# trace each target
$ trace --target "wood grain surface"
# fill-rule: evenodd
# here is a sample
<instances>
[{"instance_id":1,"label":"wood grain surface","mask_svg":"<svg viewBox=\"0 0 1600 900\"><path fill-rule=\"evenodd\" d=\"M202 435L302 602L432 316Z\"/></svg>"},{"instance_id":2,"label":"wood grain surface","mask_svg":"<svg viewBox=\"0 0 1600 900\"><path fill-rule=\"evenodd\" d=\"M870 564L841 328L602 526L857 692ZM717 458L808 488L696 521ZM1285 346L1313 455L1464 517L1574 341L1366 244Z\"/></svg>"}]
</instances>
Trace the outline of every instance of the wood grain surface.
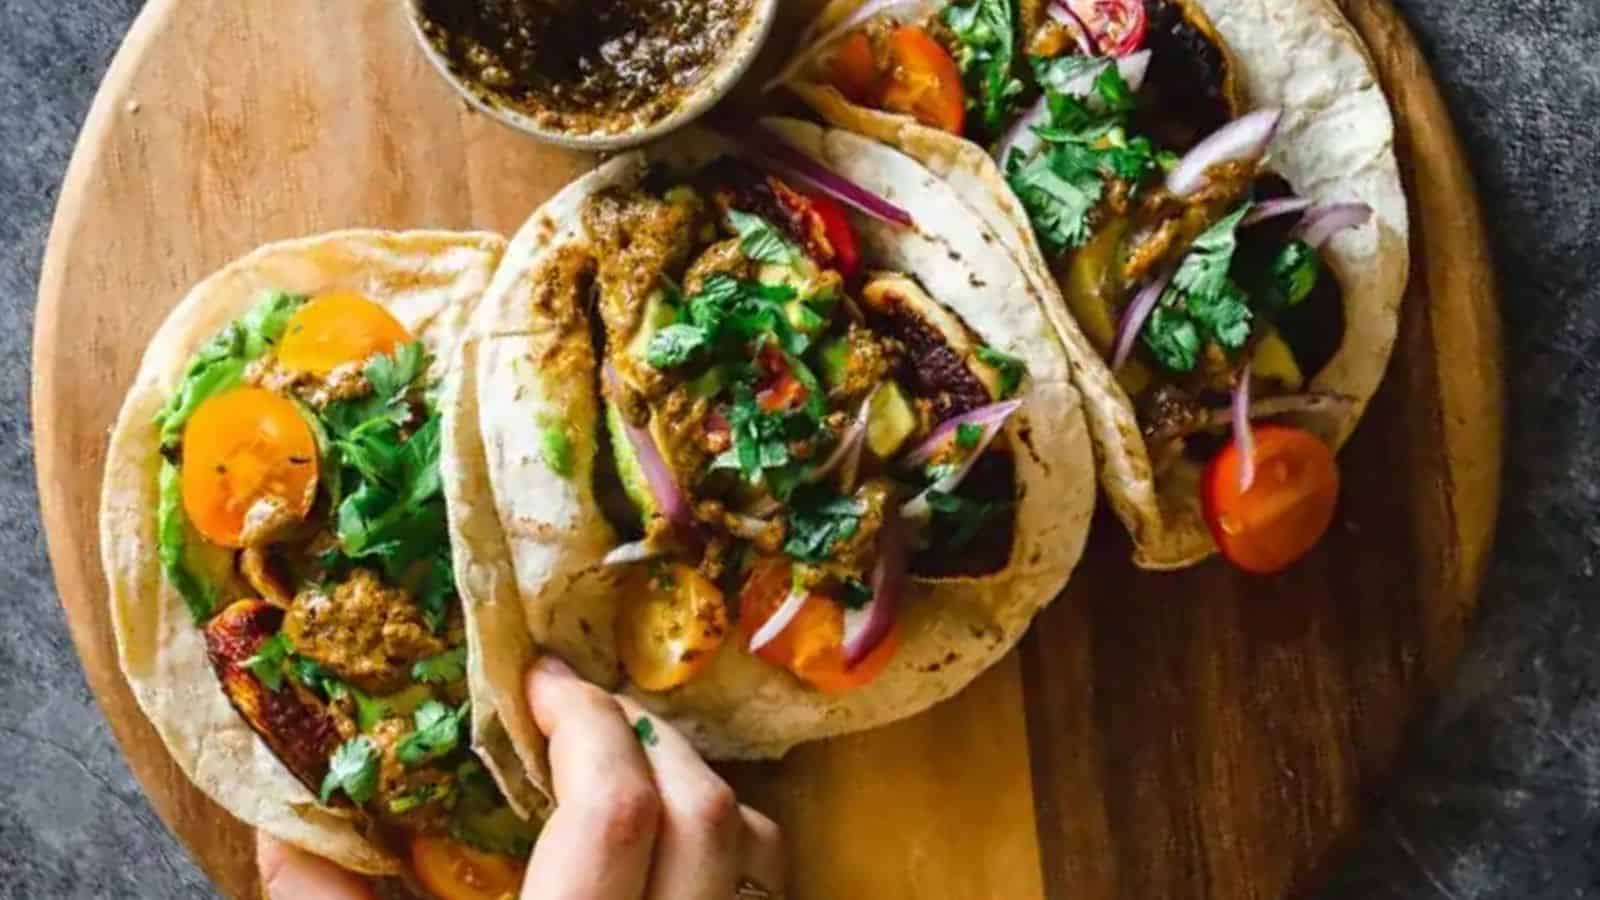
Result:
<instances>
[{"instance_id":1,"label":"wood grain surface","mask_svg":"<svg viewBox=\"0 0 1600 900\"><path fill-rule=\"evenodd\" d=\"M1400 120L1400 147L1415 225L1412 283L1391 375L1345 456L1341 523L1309 560L1279 578L1248 579L1215 562L1181 574L1135 573L1121 529L1102 516L1078 576L1013 655L953 701L897 727L799 749L782 763L733 767L728 773L751 802L776 816L789 832L795 900L1033 898L1100 900L1295 898L1314 888L1385 786L1411 721L1447 678L1472 615L1498 503L1503 394L1494 281L1470 177L1434 84L1408 32L1385 0L1346 0L1345 9L1369 43ZM426 65L393 0L277 0L273 4L194 0L151 0L106 76L65 182L44 266L35 337L34 415L41 498L60 595L90 683L150 800L228 897L257 896L249 834L187 784L138 710L118 671L96 546L95 512L107 431L149 336L191 283L262 242L350 225L514 229L533 207L592 161L536 144L469 110ZM814 0L790 0L758 78L771 69Z\"/></svg>"}]
</instances>

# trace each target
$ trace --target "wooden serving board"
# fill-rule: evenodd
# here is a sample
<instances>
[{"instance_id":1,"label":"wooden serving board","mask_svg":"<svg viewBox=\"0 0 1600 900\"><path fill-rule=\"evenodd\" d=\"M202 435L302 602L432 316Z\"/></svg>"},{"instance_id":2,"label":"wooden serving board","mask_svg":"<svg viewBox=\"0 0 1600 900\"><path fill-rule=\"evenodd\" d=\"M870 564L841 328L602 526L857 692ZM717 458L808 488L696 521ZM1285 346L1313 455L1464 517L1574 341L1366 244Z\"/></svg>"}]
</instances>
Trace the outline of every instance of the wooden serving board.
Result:
<instances>
[{"instance_id":1,"label":"wooden serving board","mask_svg":"<svg viewBox=\"0 0 1600 900\"><path fill-rule=\"evenodd\" d=\"M1109 900L1293 898L1312 888L1351 838L1393 769L1408 723L1443 684L1463 641L1487 557L1498 500L1503 392L1494 280L1468 168L1420 52L1386 0L1346 0L1347 12L1367 39L1399 116L1401 157L1412 199L1415 255L1399 344L1388 380L1348 451L1341 522L1313 557L1282 577L1252 580L1214 562L1180 574L1135 573L1121 529L1102 516L1078 576L1014 654L953 701L897 727L800 749L782 763L734 767L729 774L750 801L777 817L789 832L795 900L1033 898ZM423 61L395 0L150 1L107 74L68 173L46 257L36 324L34 407L40 492L60 594L90 682L151 802L229 897L257 896L249 834L189 786L136 706L116 666L94 520L107 432L149 337L189 285L262 242L347 226L492 228L509 234L544 199L592 160L539 145L469 110ZM794 35L817 0L789 0L775 36ZM756 76L769 72L785 47L773 46Z\"/></svg>"}]
</instances>

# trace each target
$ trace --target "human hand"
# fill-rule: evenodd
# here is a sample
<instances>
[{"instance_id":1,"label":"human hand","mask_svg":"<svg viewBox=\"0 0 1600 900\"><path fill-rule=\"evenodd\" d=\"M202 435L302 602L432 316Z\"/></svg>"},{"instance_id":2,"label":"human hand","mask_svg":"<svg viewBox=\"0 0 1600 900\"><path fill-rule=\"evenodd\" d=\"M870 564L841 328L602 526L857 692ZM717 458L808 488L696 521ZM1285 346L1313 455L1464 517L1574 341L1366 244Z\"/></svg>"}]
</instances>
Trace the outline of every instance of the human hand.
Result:
<instances>
[{"instance_id":1,"label":"human hand","mask_svg":"<svg viewBox=\"0 0 1600 900\"><path fill-rule=\"evenodd\" d=\"M730 787L701 760L687 740L670 726L648 715L630 699L615 697L577 677L564 663L548 656L528 673L527 688L535 719L547 738L558 808L539 836L523 886L521 900L779 900L785 880L781 835L775 823L738 802ZM363 880L330 862L258 833L258 863L267 900L375 900Z\"/></svg>"}]
</instances>

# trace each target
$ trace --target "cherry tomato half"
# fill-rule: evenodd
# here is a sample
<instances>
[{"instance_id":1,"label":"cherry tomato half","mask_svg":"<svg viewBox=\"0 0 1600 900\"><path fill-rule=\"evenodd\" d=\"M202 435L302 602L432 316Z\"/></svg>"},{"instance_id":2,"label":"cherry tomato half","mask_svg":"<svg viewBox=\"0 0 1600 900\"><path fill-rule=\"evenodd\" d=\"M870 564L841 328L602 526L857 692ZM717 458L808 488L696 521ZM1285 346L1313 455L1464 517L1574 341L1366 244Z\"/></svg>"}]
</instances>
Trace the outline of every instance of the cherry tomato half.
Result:
<instances>
[{"instance_id":1,"label":"cherry tomato half","mask_svg":"<svg viewBox=\"0 0 1600 900\"><path fill-rule=\"evenodd\" d=\"M1300 559L1317 543L1331 524L1339 491L1339 473L1332 451L1318 438L1305 430L1277 425L1264 425L1254 428L1256 476L1248 491L1240 492L1240 468L1244 457L1235 440L1212 460L1203 477L1201 488L1204 516L1223 555L1239 568L1259 575L1280 572Z\"/></svg>"},{"instance_id":2,"label":"cherry tomato half","mask_svg":"<svg viewBox=\"0 0 1600 900\"><path fill-rule=\"evenodd\" d=\"M953 58L926 30L914 25L904 25L892 32L886 43L891 63L889 79L883 90L882 105L885 109L910 115L927 126L956 134L962 134L965 120L966 99L959 69Z\"/></svg>"},{"instance_id":3,"label":"cherry tomato half","mask_svg":"<svg viewBox=\"0 0 1600 900\"><path fill-rule=\"evenodd\" d=\"M507 857L480 851L443 835L418 835L411 840L411 856L412 868L419 882L438 900L504 900L518 896L525 868L521 862Z\"/></svg>"},{"instance_id":4,"label":"cherry tomato half","mask_svg":"<svg viewBox=\"0 0 1600 900\"><path fill-rule=\"evenodd\" d=\"M280 364L292 371L323 375L346 363L363 361L378 353L388 353L412 339L406 328L383 306L361 295L347 292L334 292L316 296L295 312L289 321L278 352Z\"/></svg>"},{"instance_id":5,"label":"cherry tomato half","mask_svg":"<svg viewBox=\"0 0 1600 900\"><path fill-rule=\"evenodd\" d=\"M293 402L267 389L241 386L209 398L199 406L184 428L181 476L183 506L193 526L209 541L223 547L241 547L247 515L261 502L274 505L273 515L303 520L315 498L320 455L312 431Z\"/></svg>"},{"instance_id":6,"label":"cherry tomato half","mask_svg":"<svg viewBox=\"0 0 1600 900\"><path fill-rule=\"evenodd\" d=\"M700 572L684 564L636 566L636 574L623 588L628 592L615 624L619 656L632 682L646 691L665 691L687 682L709 665L728 632L728 615L720 589Z\"/></svg>"},{"instance_id":7,"label":"cherry tomato half","mask_svg":"<svg viewBox=\"0 0 1600 900\"><path fill-rule=\"evenodd\" d=\"M880 94L884 80L875 57L870 38L864 31L856 31L843 38L831 52L827 65L830 81L846 98L855 103L866 106L876 106L880 101Z\"/></svg>"},{"instance_id":8,"label":"cherry tomato half","mask_svg":"<svg viewBox=\"0 0 1600 900\"><path fill-rule=\"evenodd\" d=\"M884 671L898 648L898 627L892 630L876 648L855 666L846 667L842 647L844 624L843 609L829 597L815 592L792 622L775 638L756 652L765 661L787 669L803 681L826 693L836 694L848 692L872 682ZM790 587L790 563L780 559L766 558L758 561L749 574L740 595L740 628L746 643L772 615L788 594Z\"/></svg>"},{"instance_id":9,"label":"cherry tomato half","mask_svg":"<svg viewBox=\"0 0 1600 900\"><path fill-rule=\"evenodd\" d=\"M844 206L830 197L814 195L807 198L822 225L825 236L834 254L833 267L847 279L859 272L861 264L859 243Z\"/></svg>"}]
</instances>

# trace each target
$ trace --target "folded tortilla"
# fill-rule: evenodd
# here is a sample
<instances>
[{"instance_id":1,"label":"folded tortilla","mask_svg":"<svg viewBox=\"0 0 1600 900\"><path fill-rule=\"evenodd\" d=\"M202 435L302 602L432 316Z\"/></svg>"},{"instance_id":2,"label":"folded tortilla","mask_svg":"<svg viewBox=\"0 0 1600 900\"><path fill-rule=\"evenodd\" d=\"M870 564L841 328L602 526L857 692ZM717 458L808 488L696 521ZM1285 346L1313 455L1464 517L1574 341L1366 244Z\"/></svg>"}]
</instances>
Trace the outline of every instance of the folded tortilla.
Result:
<instances>
[{"instance_id":1,"label":"folded tortilla","mask_svg":"<svg viewBox=\"0 0 1600 900\"><path fill-rule=\"evenodd\" d=\"M900 616L901 645L884 675L843 696L824 694L749 653L735 631L694 681L664 693L631 692L641 703L677 726L710 758L774 758L801 742L873 727L916 713L958 691L1015 645L1035 613L1061 591L1084 546L1095 495L1091 444L1067 359L1042 311L1042 299L1021 266L998 248L998 236L975 222L950 186L903 153L849 132L775 118L766 124L812 158L909 211L918 225L905 229L856 218L867 266L906 273L990 344L1025 360L1030 373L1022 392L1023 408L1007 427L1017 470L1016 535L1008 568L987 577L934 580L914 578ZM637 185L652 165L691 172L732 149L707 131L689 130L664 143L618 156L568 187L536 213L513 241L463 346L461 394L445 424L445 457L461 470L449 478L451 523L460 589L470 608L478 713L497 717L536 780L547 771L542 738L529 720L521 675L539 652L557 653L593 682L617 689L625 684L612 632L624 568L602 568L601 559L621 541L598 506L592 484L601 418L595 355L582 303L543 289L545 268L562 253L581 252L587 241L580 213L585 198L607 187ZM570 475L557 475L539 452L540 430L562 427L573 449Z\"/></svg>"},{"instance_id":2,"label":"folded tortilla","mask_svg":"<svg viewBox=\"0 0 1600 900\"><path fill-rule=\"evenodd\" d=\"M1317 202L1363 202L1374 209L1373 224L1335 236L1321 255L1342 286L1346 335L1335 357L1307 386L1307 391L1352 398L1332 415L1297 421L1339 447L1349 438L1383 376L1397 335L1399 308L1409 273L1408 210L1395 155L1392 115L1363 42L1331 0L1175 0L1208 36L1214 34L1227 52L1225 94L1245 100L1248 108L1281 107L1285 114L1266 166L1286 179L1297 194ZM1076 383L1083 394L1107 498L1135 541L1135 563L1149 569L1181 568L1203 560L1217 549L1200 511L1200 465L1187 458L1156 472L1129 397L1069 312L1025 212L985 147L921 124L910 117L854 105L831 86L802 78L787 85L830 123L894 145L946 180L972 211L1020 261L1071 358ZM811 37L823 34L861 5L861 0L834 0L806 33Z\"/></svg>"},{"instance_id":3,"label":"folded tortilla","mask_svg":"<svg viewBox=\"0 0 1600 900\"><path fill-rule=\"evenodd\" d=\"M121 667L139 704L186 775L212 800L246 824L363 874L395 874L403 863L361 832L350 811L326 807L285 766L234 709L208 661L204 634L173 587L162 575L157 536L159 433L154 417L181 381L190 357L210 339L250 309L267 289L311 294L345 289L362 294L387 307L434 355L435 377L442 375L505 247L501 236L480 233L346 231L266 246L228 265L195 287L163 324L152 340L112 433L100 509L101 553L110 589L112 619ZM528 786L512 778L507 796L531 797Z\"/></svg>"}]
</instances>

